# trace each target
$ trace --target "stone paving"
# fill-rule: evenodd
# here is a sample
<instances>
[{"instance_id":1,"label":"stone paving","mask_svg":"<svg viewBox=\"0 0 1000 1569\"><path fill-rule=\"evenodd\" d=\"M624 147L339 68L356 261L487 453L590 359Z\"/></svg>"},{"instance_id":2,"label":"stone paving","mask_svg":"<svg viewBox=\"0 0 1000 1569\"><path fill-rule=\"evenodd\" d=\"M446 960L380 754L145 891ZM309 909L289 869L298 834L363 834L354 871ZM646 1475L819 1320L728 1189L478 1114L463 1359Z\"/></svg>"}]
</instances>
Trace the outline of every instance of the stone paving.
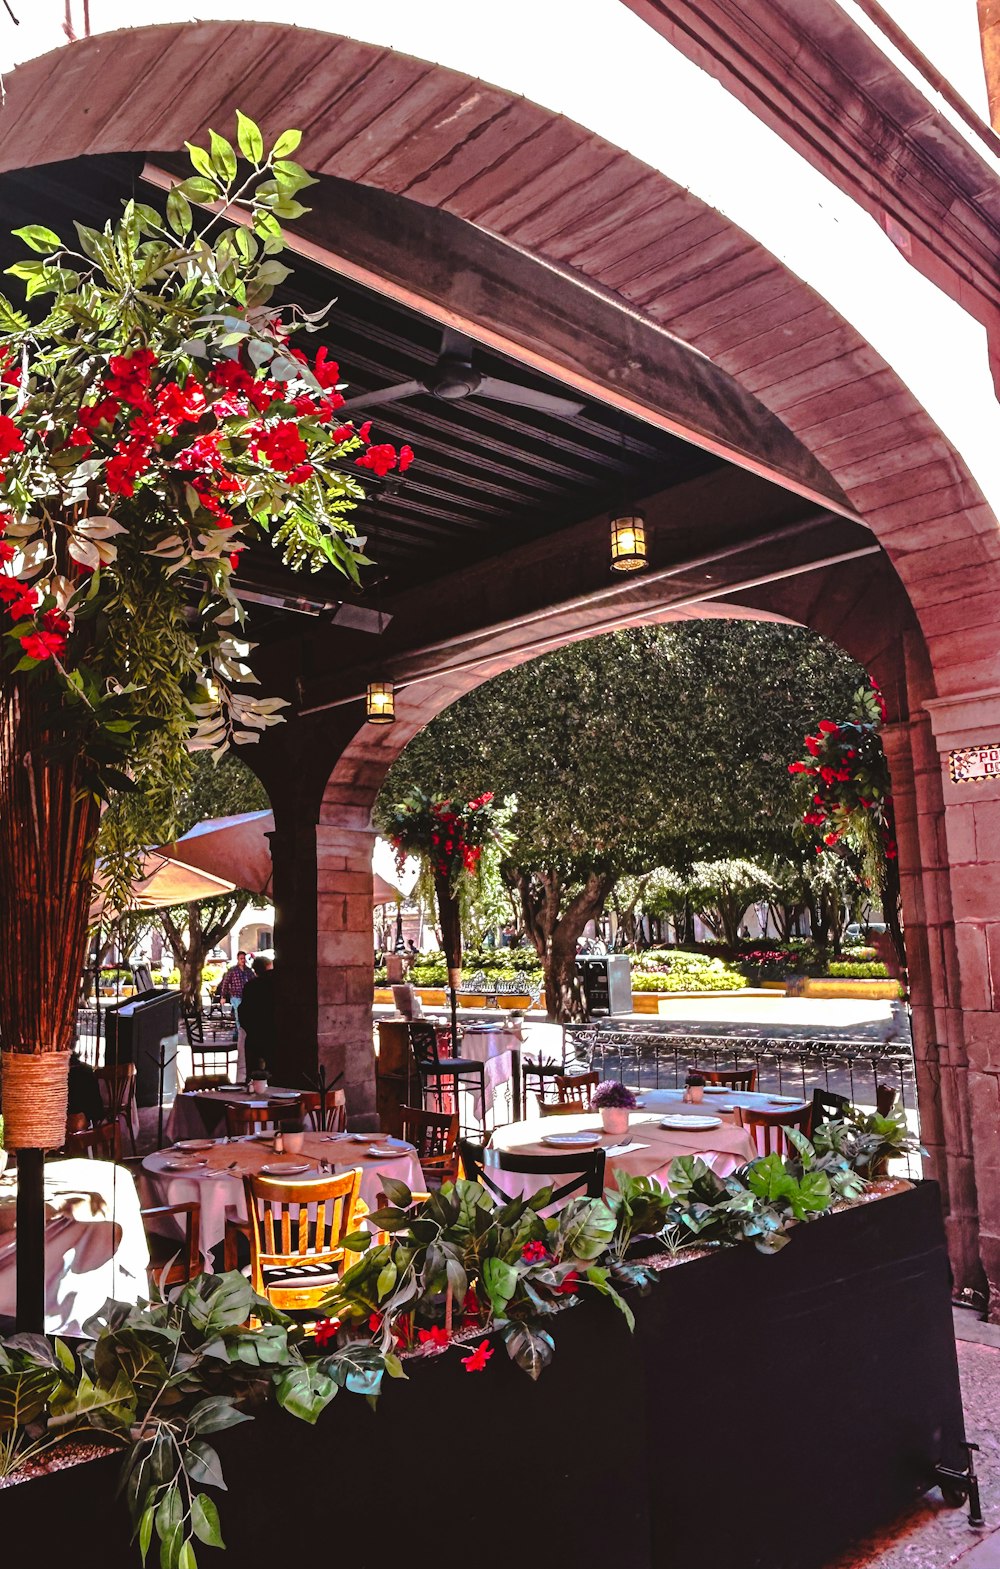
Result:
<instances>
[{"instance_id":1,"label":"stone paving","mask_svg":"<svg viewBox=\"0 0 1000 1569\"><path fill-rule=\"evenodd\" d=\"M828 1565L826 1569L944 1569L959 1563L963 1569L1000 1569L1000 1328L983 1324L967 1309L955 1309L959 1362L968 1437L981 1445L977 1462L986 1527L976 1531L968 1525L966 1509L947 1509L935 1491L889 1529Z\"/></svg>"}]
</instances>

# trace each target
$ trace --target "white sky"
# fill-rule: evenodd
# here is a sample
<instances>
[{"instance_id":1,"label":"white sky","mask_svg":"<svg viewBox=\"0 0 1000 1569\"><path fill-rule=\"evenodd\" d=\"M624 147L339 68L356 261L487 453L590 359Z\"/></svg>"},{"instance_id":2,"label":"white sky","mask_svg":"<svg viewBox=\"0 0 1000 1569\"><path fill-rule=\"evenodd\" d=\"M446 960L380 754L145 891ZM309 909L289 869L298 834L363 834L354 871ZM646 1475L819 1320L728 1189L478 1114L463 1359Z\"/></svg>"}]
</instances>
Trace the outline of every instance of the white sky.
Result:
<instances>
[{"instance_id":1,"label":"white sky","mask_svg":"<svg viewBox=\"0 0 1000 1569\"><path fill-rule=\"evenodd\" d=\"M699 70L617 0L506 0L502 8L487 7L479 0L366 0L362 6L342 0L298 0L295 23L330 30L444 64L527 97L594 130L666 174L743 228L827 299L885 357L959 449L1000 511L1000 411L989 375L984 330L905 261L877 224L705 73ZM883 0L923 50L955 75L956 85L978 106L983 104L975 0ZM192 0L161 0L148 8L131 0L90 0L94 31L141 25L145 17L182 21L192 17ZM196 13L204 18L289 21L284 0L201 0ZM47 16L55 44L62 7L56 0L35 0L29 18L33 34ZM846 10L871 30L853 0L840 0ZM977 142L988 165L1000 167ZM17 42L28 45L26 27Z\"/></svg>"}]
</instances>

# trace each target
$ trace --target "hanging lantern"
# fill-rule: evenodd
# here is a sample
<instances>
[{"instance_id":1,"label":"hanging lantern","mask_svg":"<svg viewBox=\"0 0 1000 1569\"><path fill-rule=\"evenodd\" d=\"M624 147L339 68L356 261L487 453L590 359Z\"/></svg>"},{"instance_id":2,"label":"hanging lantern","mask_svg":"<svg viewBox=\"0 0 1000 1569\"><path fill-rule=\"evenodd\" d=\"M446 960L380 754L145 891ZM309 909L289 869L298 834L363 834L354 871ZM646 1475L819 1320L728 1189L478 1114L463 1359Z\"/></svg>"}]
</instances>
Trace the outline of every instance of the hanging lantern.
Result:
<instances>
[{"instance_id":1,"label":"hanging lantern","mask_svg":"<svg viewBox=\"0 0 1000 1569\"><path fill-rule=\"evenodd\" d=\"M611 526L611 568L619 572L628 572L644 569L647 565L647 555L645 519L641 512L635 511L612 518Z\"/></svg>"},{"instance_id":2,"label":"hanging lantern","mask_svg":"<svg viewBox=\"0 0 1000 1569\"><path fill-rule=\"evenodd\" d=\"M395 721L394 692L394 682L388 681L369 682L366 691L366 721L374 725L389 724Z\"/></svg>"}]
</instances>

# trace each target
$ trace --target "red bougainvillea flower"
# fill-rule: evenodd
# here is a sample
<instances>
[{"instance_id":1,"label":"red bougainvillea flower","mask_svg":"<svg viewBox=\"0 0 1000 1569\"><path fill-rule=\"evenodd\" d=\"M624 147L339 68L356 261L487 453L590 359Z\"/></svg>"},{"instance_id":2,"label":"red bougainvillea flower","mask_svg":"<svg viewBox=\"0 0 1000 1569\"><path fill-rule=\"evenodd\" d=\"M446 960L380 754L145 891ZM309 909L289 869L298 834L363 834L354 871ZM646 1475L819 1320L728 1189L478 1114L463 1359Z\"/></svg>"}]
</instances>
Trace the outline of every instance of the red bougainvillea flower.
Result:
<instances>
[{"instance_id":1,"label":"red bougainvillea flower","mask_svg":"<svg viewBox=\"0 0 1000 1569\"><path fill-rule=\"evenodd\" d=\"M9 602L9 610L12 617L15 621L33 615L37 607L38 601L36 590L30 588L24 589L22 585L18 585L18 595Z\"/></svg>"},{"instance_id":2,"label":"red bougainvillea flower","mask_svg":"<svg viewBox=\"0 0 1000 1569\"><path fill-rule=\"evenodd\" d=\"M522 1247L522 1258L529 1263L539 1262L548 1258L549 1254L545 1244L539 1240L531 1240Z\"/></svg>"},{"instance_id":3,"label":"red bougainvillea flower","mask_svg":"<svg viewBox=\"0 0 1000 1569\"><path fill-rule=\"evenodd\" d=\"M283 421L251 438L251 450L256 457L265 457L275 471L289 473L302 465L308 454L308 447L294 422Z\"/></svg>"},{"instance_id":4,"label":"red bougainvillea flower","mask_svg":"<svg viewBox=\"0 0 1000 1569\"><path fill-rule=\"evenodd\" d=\"M112 397L104 397L94 404L81 406L77 415L77 425L90 433L101 423L113 423L119 412L120 406L118 400Z\"/></svg>"},{"instance_id":5,"label":"red bougainvillea flower","mask_svg":"<svg viewBox=\"0 0 1000 1569\"><path fill-rule=\"evenodd\" d=\"M10 562L16 553L16 547L7 541L0 539L0 564L5 564Z\"/></svg>"},{"instance_id":6,"label":"red bougainvillea flower","mask_svg":"<svg viewBox=\"0 0 1000 1569\"><path fill-rule=\"evenodd\" d=\"M152 369L156 362L156 355L150 349L138 348L129 355L111 356L109 360L109 369L104 379L104 385L109 392L131 407L145 410L150 407L149 389Z\"/></svg>"},{"instance_id":7,"label":"red bougainvillea flower","mask_svg":"<svg viewBox=\"0 0 1000 1569\"><path fill-rule=\"evenodd\" d=\"M324 1318L316 1322L314 1329L314 1337L319 1347L324 1347L334 1339L340 1327L340 1321L336 1319Z\"/></svg>"},{"instance_id":8,"label":"red bougainvillea flower","mask_svg":"<svg viewBox=\"0 0 1000 1569\"><path fill-rule=\"evenodd\" d=\"M321 346L317 352L313 368L313 372L320 385L325 388L335 388L340 376L340 371L338 363L334 361L327 361L327 350L325 346Z\"/></svg>"},{"instance_id":9,"label":"red bougainvillea flower","mask_svg":"<svg viewBox=\"0 0 1000 1569\"><path fill-rule=\"evenodd\" d=\"M570 1270L559 1285L555 1289L558 1294L573 1294L580 1289L581 1282L579 1274L576 1270Z\"/></svg>"},{"instance_id":10,"label":"red bougainvillea flower","mask_svg":"<svg viewBox=\"0 0 1000 1569\"><path fill-rule=\"evenodd\" d=\"M839 734L839 727L836 723L826 720L819 722L818 729L821 734L835 736Z\"/></svg>"},{"instance_id":11,"label":"red bougainvillea flower","mask_svg":"<svg viewBox=\"0 0 1000 1569\"><path fill-rule=\"evenodd\" d=\"M418 1340L422 1344L440 1348L448 1347L450 1338L447 1330L442 1326L433 1326L428 1329L419 1329L418 1334Z\"/></svg>"},{"instance_id":12,"label":"red bougainvillea flower","mask_svg":"<svg viewBox=\"0 0 1000 1569\"><path fill-rule=\"evenodd\" d=\"M55 633L43 631L29 634L21 639L21 647L26 655L38 661L44 661L55 655L60 655L64 652L66 644L65 637Z\"/></svg>"},{"instance_id":13,"label":"red bougainvillea flower","mask_svg":"<svg viewBox=\"0 0 1000 1569\"><path fill-rule=\"evenodd\" d=\"M392 469L396 467L398 460L396 450L391 444L383 443L370 445L365 453L355 460L357 466L365 467L373 472L377 477L382 478Z\"/></svg>"},{"instance_id":14,"label":"red bougainvillea flower","mask_svg":"<svg viewBox=\"0 0 1000 1569\"><path fill-rule=\"evenodd\" d=\"M381 1332L383 1319L383 1315L377 1312L371 1312L369 1319L369 1329L373 1334Z\"/></svg>"},{"instance_id":15,"label":"red bougainvillea flower","mask_svg":"<svg viewBox=\"0 0 1000 1569\"><path fill-rule=\"evenodd\" d=\"M476 1372L485 1370L487 1362L493 1355L493 1351L487 1340L483 1340L471 1354L462 1359L462 1364L467 1372Z\"/></svg>"},{"instance_id":16,"label":"red bougainvillea flower","mask_svg":"<svg viewBox=\"0 0 1000 1569\"><path fill-rule=\"evenodd\" d=\"M820 749L820 745L816 738L811 736L806 736L804 742L806 748L812 756L817 756Z\"/></svg>"},{"instance_id":17,"label":"red bougainvillea flower","mask_svg":"<svg viewBox=\"0 0 1000 1569\"><path fill-rule=\"evenodd\" d=\"M24 451L25 447L24 439L14 420L9 415L0 415L0 459Z\"/></svg>"},{"instance_id":18,"label":"red bougainvillea flower","mask_svg":"<svg viewBox=\"0 0 1000 1569\"><path fill-rule=\"evenodd\" d=\"M408 468L414 460L414 454L409 444L405 444L399 449L398 460L399 473L405 473Z\"/></svg>"}]
</instances>

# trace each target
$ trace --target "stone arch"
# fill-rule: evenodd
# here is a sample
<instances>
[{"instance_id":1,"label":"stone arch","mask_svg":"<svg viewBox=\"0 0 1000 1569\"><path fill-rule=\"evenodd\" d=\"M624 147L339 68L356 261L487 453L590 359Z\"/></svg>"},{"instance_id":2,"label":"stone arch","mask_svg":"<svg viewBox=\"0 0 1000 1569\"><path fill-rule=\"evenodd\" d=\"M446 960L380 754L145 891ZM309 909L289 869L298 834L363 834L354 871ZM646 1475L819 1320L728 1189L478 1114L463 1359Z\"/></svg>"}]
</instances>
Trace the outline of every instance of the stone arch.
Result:
<instances>
[{"instance_id":1,"label":"stone arch","mask_svg":"<svg viewBox=\"0 0 1000 1569\"><path fill-rule=\"evenodd\" d=\"M428 62L324 32L258 22L209 22L146 26L75 42L20 65L7 77L0 170L111 151L178 151L185 139L245 109L272 133L292 122L307 131L312 168L442 209L582 279L703 352L778 417L824 467L880 542L916 617L898 650L911 701L892 741L899 778L907 774L910 929L922 933L926 981L920 1001L930 1101L940 1122L953 1255L959 1283L975 1283L980 1264L1000 1289L1000 1187L990 1152L1000 1100L1000 1041L993 976L999 974L1000 784L966 798L942 776L941 753L1000 728L1000 665L994 629L1000 566L998 523L966 463L892 368L839 313L752 237L674 181L583 127L505 90ZM368 740L355 743L356 788L335 768L320 831L338 831L330 817L358 832L380 758L365 756ZM314 893L318 857L338 886L319 895L345 912L366 873L335 845L315 845L314 822L294 829L314 845L304 864ZM319 1010L355 1029L345 1010L368 1002L338 986L322 993ZM655 417L655 409L637 404L624 377L606 376L607 400ZM574 367L564 350L545 344L549 366L573 378ZM526 358L540 346L522 342Z\"/></svg>"}]
</instances>

